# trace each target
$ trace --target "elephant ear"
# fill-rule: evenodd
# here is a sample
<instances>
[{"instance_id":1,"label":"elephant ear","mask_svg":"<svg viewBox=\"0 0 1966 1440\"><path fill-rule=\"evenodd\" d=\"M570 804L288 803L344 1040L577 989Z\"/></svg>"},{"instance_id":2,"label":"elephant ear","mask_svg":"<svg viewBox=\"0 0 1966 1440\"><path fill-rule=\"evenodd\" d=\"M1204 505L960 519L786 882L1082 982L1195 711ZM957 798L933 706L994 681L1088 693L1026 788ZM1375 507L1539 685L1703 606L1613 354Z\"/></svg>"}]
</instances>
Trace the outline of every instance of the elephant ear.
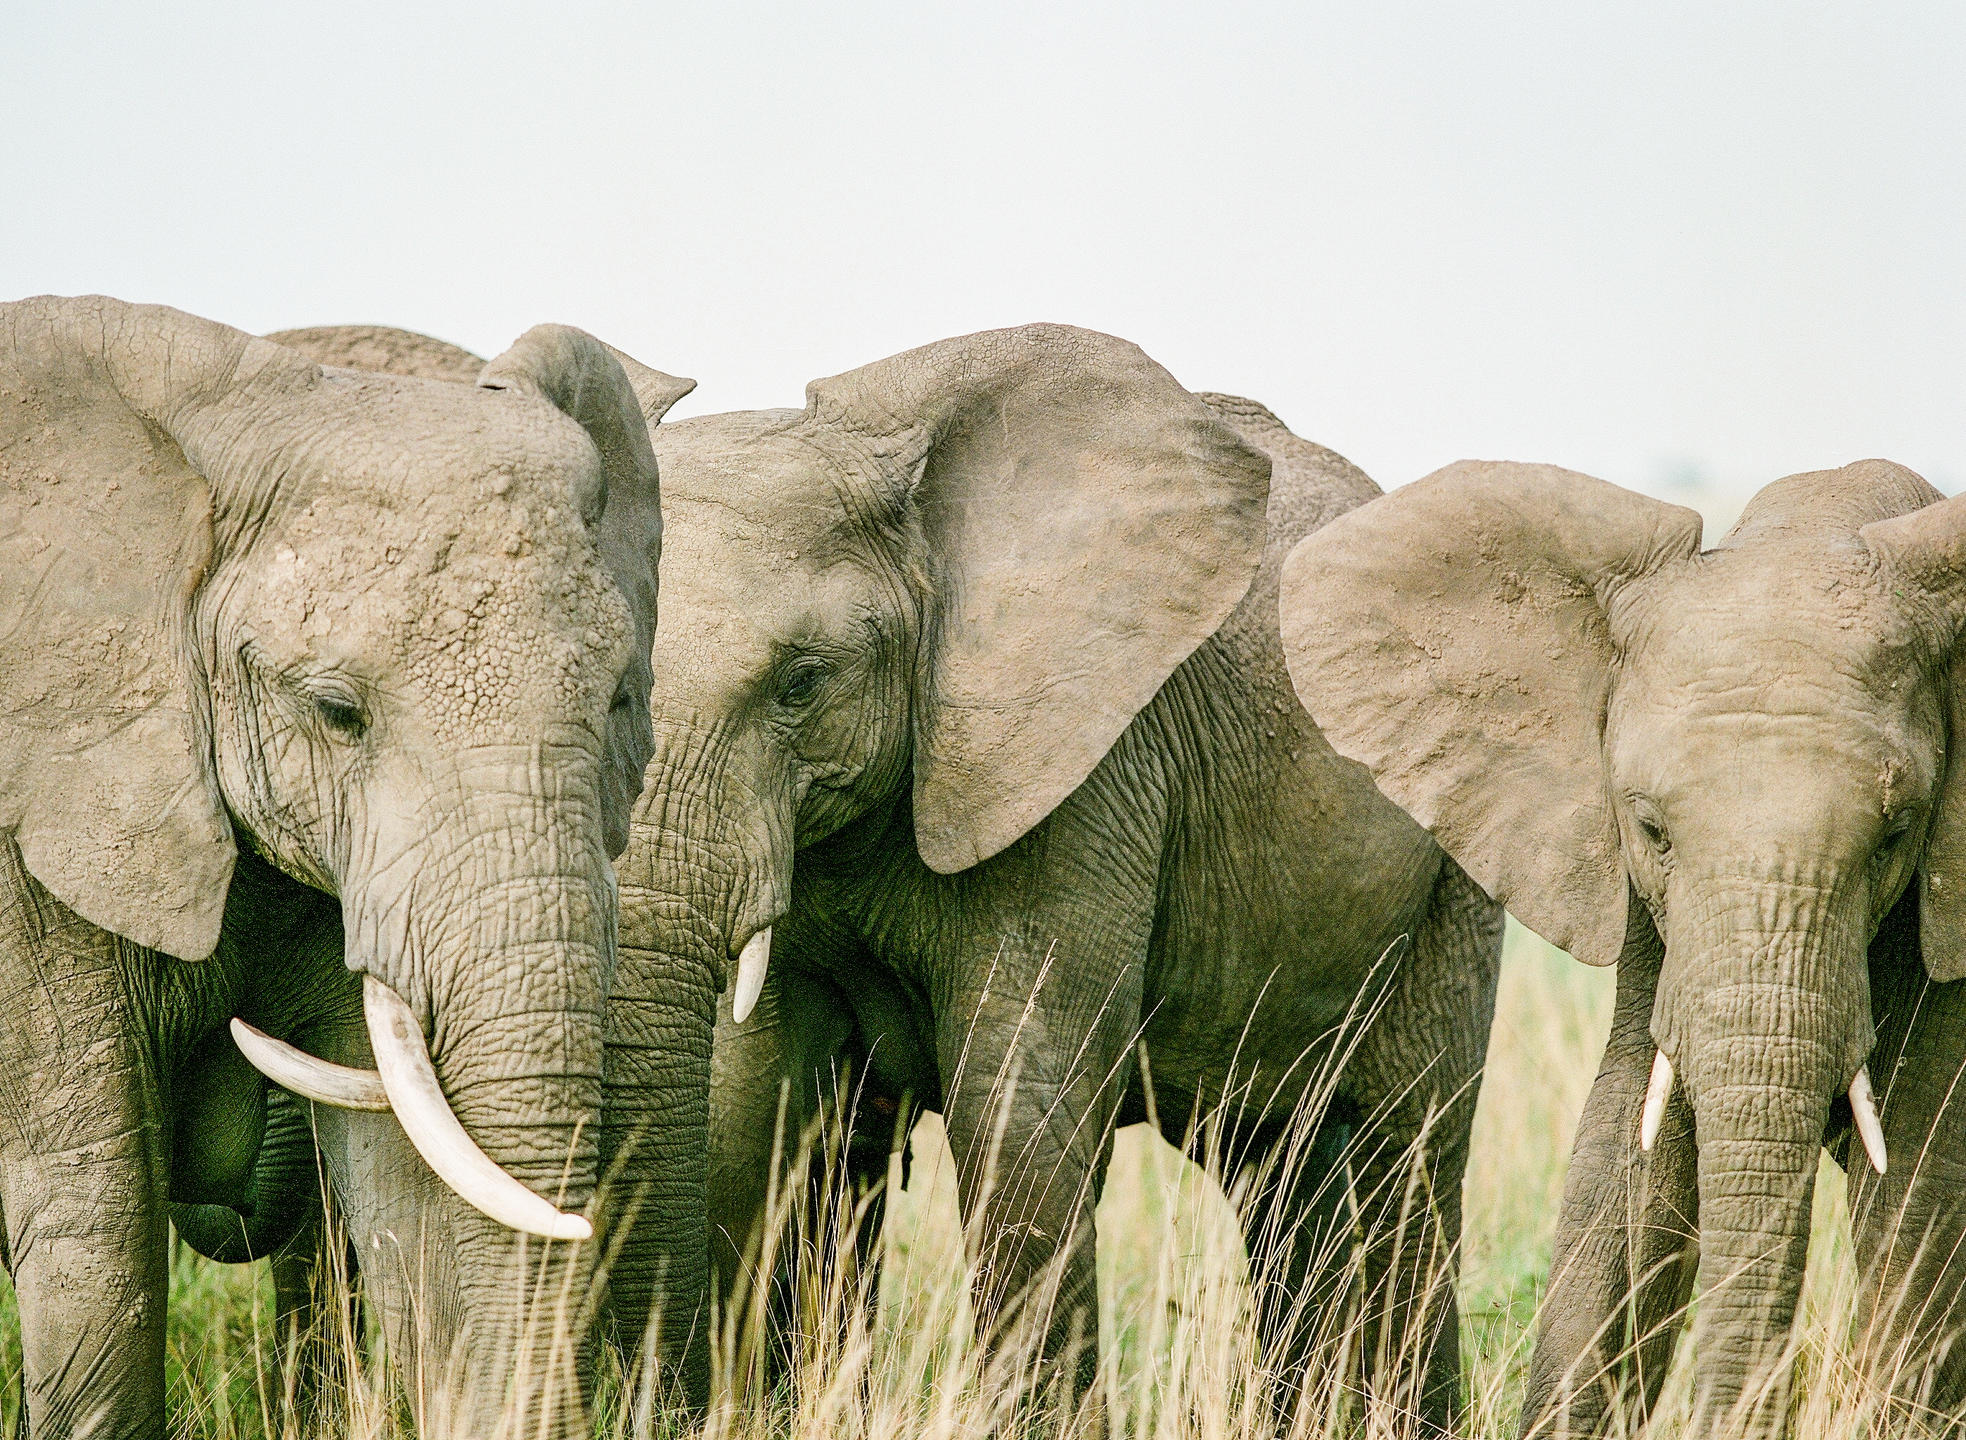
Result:
<instances>
[{"instance_id":1,"label":"elephant ear","mask_svg":"<svg viewBox=\"0 0 1966 1440\"><path fill-rule=\"evenodd\" d=\"M645 419L650 427L655 426L676 403L694 390L697 382L692 379L670 375L647 366L609 345L609 351L621 365L642 408Z\"/></svg>"},{"instance_id":2,"label":"elephant ear","mask_svg":"<svg viewBox=\"0 0 1966 1440\"><path fill-rule=\"evenodd\" d=\"M650 662L657 611L657 579L662 533L658 471L649 433L667 404L648 414L626 366L633 366L651 390L666 382L679 399L695 382L676 380L629 360L584 331L561 325L539 325L524 333L508 350L485 366L477 382L481 388L536 394L582 425L601 457L602 492L578 498L603 559L629 603L636 625L634 653L609 723L607 789L603 797L603 832L609 855L618 857L628 845L632 812L655 748L648 703L652 679Z\"/></svg>"},{"instance_id":3,"label":"elephant ear","mask_svg":"<svg viewBox=\"0 0 1966 1440\"><path fill-rule=\"evenodd\" d=\"M0 761L0 832L11 832L29 872L60 901L93 925L181 958L202 959L215 947L236 852L232 831L210 765L203 691L185 625L186 609L211 560L213 483L187 456L203 415L279 379L266 346L237 331L161 307L136 307L100 297L40 298L0 306Z\"/></svg>"},{"instance_id":4,"label":"elephant ear","mask_svg":"<svg viewBox=\"0 0 1966 1440\"><path fill-rule=\"evenodd\" d=\"M920 855L936 871L950 874L987 859L1018 839L1078 787L1168 676L1221 624L1251 584L1262 550L1270 463L1135 346L1108 336L1064 326L1035 325L945 340L809 386L807 422L849 432L854 452L878 466L925 532L937 610L915 686L914 821Z\"/></svg>"},{"instance_id":5,"label":"elephant ear","mask_svg":"<svg viewBox=\"0 0 1966 1440\"><path fill-rule=\"evenodd\" d=\"M1945 771L1919 871L1920 945L1931 979L1943 983L1966 978L1966 497L1956 497L1861 527L1860 538L1881 561L1896 593L1920 596L1935 611L1942 629L1942 652L1947 658L1947 749Z\"/></svg>"},{"instance_id":6,"label":"elephant ear","mask_svg":"<svg viewBox=\"0 0 1966 1440\"><path fill-rule=\"evenodd\" d=\"M1620 587L1696 555L1702 530L1699 515L1554 466L1461 462L1349 512L1302 540L1286 562L1279 594L1285 656L1299 697L1338 752L1367 766L1382 790L1430 831L1453 859L1530 927L1588 964L1613 964L1624 946L1628 887L1603 757L1604 719L1614 660L1606 608Z\"/></svg>"}]
</instances>

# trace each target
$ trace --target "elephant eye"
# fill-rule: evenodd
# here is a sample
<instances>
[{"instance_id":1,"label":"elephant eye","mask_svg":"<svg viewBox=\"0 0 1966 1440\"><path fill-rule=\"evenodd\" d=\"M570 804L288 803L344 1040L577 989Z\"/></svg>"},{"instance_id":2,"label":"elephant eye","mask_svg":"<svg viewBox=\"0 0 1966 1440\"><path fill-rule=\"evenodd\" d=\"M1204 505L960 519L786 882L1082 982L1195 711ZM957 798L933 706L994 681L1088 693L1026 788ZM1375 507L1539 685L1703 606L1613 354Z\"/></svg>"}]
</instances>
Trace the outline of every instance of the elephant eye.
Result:
<instances>
[{"instance_id":1,"label":"elephant eye","mask_svg":"<svg viewBox=\"0 0 1966 1440\"><path fill-rule=\"evenodd\" d=\"M369 718L358 696L337 687L329 691L315 690L309 696L314 712L324 726L336 737L347 740L358 740L364 736L369 726Z\"/></svg>"},{"instance_id":2,"label":"elephant eye","mask_svg":"<svg viewBox=\"0 0 1966 1440\"><path fill-rule=\"evenodd\" d=\"M1881 865L1894 855L1913 830L1915 817L1912 811L1907 809L1889 819L1872 857L1873 861Z\"/></svg>"},{"instance_id":3,"label":"elephant eye","mask_svg":"<svg viewBox=\"0 0 1966 1440\"><path fill-rule=\"evenodd\" d=\"M1634 802L1632 809L1635 822L1646 843L1658 854L1663 857L1670 852L1670 842L1663 819L1650 804Z\"/></svg>"},{"instance_id":4,"label":"elephant eye","mask_svg":"<svg viewBox=\"0 0 1966 1440\"><path fill-rule=\"evenodd\" d=\"M825 662L814 657L803 657L781 668L775 681L773 697L777 704L788 709L803 709L813 701L827 676L829 668Z\"/></svg>"}]
</instances>

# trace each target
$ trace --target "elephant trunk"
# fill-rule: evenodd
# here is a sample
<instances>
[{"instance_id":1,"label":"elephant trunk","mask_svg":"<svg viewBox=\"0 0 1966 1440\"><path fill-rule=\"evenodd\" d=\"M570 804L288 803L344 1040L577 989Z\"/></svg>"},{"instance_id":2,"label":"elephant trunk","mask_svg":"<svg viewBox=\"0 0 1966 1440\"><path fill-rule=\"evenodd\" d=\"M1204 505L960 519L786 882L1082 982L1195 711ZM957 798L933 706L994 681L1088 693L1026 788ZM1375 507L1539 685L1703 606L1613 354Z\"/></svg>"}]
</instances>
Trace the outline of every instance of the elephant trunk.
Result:
<instances>
[{"instance_id":1,"label":"elephant trunk","mask_svg":"<svg viewBox=\"0 0 1966 1440\"><path fill-rule=\"evenodd\" d=\"M788 896L790 862L789 813L768 817L757 803L765 785L739 783L729 738L691 716L657 716L657 742L622 879L621 950L608 1008L603 1146L611 1216L627 1221L611 1255L609 1285L617 1338L638 1350L658 1340L666 1375L690 1403L708 1402L710 1343L708 1197L711 1057L719 993L740 974L739 953L761 960L759 937L779 914Z\"/></svg>"},{"instance_id":2,"label":"elephant trunk","mask_svg":"<svg viewBox=\"0 0 1966 1440\"><path fill-rule=\"evenodd\" d=\"M1695 1406L1704 1421L1729 1433L1776 1434L1785 1421L1788 1394L1788 1348L1806 1262L1814 1184L1831 1103L1852 1084L1872 1045L1866 952L1866 892L1862 884L1788 874L1675 883L1674 919L1651 1028L1693 1106L1698 1146L1700 1249L1697 1283Z\"/></svg>"},{"instance_id":3,"label":"elephant trunk","mask_svg":"<svg viewBox=\"0 0 1966 1440\"><path fill-rule=\"evenodd\" d=\"M444 1187L430 1185L422 1236L390 1235L404 1250L404 1293L420 1296L392 1321L418 1358L427 1398L469 1433L494 1433L523 1419L525 1435L579 1435L588 1421L582 1360L598 1244L577 1242L598 1183L603 997L615 960L615 886L597 825L573 823L587 808L579 794L558 793L536 755L513 777L510 756L483 755L461 761L462 784L437 847L401 847L389 863L343 889L348 964L364 973L366 1026L397 1120ZM484 1200L501 1191L570 1226L527 1225ZM430 1276L445 1277L456 1306L428 1303Z\"/></svg>"}]
</instances>

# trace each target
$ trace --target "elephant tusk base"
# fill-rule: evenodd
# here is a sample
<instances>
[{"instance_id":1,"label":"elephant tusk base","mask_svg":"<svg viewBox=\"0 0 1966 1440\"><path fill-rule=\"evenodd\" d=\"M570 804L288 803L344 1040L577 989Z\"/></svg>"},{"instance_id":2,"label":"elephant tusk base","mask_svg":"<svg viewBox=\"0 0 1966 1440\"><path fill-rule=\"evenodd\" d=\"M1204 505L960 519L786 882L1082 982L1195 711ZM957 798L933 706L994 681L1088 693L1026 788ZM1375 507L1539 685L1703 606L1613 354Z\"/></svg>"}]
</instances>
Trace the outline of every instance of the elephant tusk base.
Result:
<instances>
[{"instance_id":1,"label":"elephant tusk base","mask_svg":"<svg viewBox=\"0 0 1966 1440\"><path fill-rule=\"evenodd\" d=\"M1656 1142L1665 1109L1673 1089L1674 1072L1671 1060L1661 1051L1656 1051L1642 1110L1640 1125L1640 1150L1649 1154Z\"/></svg>"},{"instance_id":2,"label":"elephant tusk base","mask_svg":"<svg viewBox=\"0 0 1966 1440\"><path fill-rule=\"evenodd\" d=\"M442 1093L421 1028L410 1008L392 988L372 975L364 975L364 1013L380 1075L403 1131L433 1172L468 1203L492 1219L515 1230L561 1240L587 1240L593 1235L591 1223L580 1215L564 1213L503 1170L471 1140Z\"/></svg>"},{"instance_id":3,"label":"elephant tusk base","mask_svg":"<svg viewBox=\"0 0 1966 1440\"><path fill-rule=\"evenodd\" d=\"M262 1075L283 1088L310 1101L339 1108L373 1112L388 1112L392 1106L380 1076L375 1072L329 1062L263 1032L236 1016L230 1023L230 1031L241 1053Z\"/></svg>"},{"instance_id":4,"label":"elephant tusk base","mask_svg":"<svg viewBox=\"0 0 1966 1440\"><path fill-rule=\"evenodd\" d=\"M772 928L767 926L754 934L743 947L739 957L732 1007L733 1019L740 1024L750 1016L762 990L767 973L771 946Z\"/></svg>"},{"instance_id":5,"label":"elephant tusk base","mask_svg":"<svg viewBox=\"0 0 1966 1440\"><path fill-rule=\"evenodd\" d=\"M1888 1160L1885 1140L1866 1066L1860 1067L1852 1081L1848 1093L1856 1128L1869 1161L1878 1175L1886 1175Z\"/></svg>"}]
</instances>

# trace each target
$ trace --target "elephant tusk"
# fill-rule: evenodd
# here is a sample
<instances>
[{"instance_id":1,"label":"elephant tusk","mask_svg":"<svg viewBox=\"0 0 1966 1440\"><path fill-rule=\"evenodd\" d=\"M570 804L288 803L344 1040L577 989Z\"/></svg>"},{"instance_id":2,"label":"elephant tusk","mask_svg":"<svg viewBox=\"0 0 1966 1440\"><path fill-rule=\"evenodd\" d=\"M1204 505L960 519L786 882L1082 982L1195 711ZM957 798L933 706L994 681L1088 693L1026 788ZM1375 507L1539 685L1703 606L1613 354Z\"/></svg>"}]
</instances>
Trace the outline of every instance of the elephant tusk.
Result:
<instances>
[{"instance_id":1,"label":"elephant tusk","mask_svg":"<svg viewBox=\"0 0 1966 1440\"><path fill-rule=\"evenodd\" d=\"M435 1174L468 1203L492 1219L515 1230L561 1240L587 1240L593 1233L587 1218L563 1212L496 1165L465 1132L441 1090L420 1025L406 1003L392 988L372 975L364 975L364 1013L381 1080L404 1133Z\"/></svg>"},{"instance_id":2,"label":"elephant tusk","mask_svg":"<svg viewBox=\"0 0 1966 1440\"><path fill-rule=\"evenodd\" d=\"M233 1018L229 1029L241 1053L262 1075L283 1088L310 1101L339 1108L376 1112L389 1112L392 1103L377 1072L331 1063L263 1032L242 1019Z\"/></svg>"},{"instance_id":3,"label":"elephant tusk","mask_svg":"<svg viewBox=\"0 0 1966 1440\"><path fill-rule=\"evenodd\" d=\"M1848 1093L1856 1128L1874 1171L1881 1176L1887 1173L1887 1153L1885 1139L1866 1067L1860 1067L1850 1085Z\"/></svg>"},{"instance_id":4,"label":"elephant tusk","mask_svg":"<svg viewBox=\"0 0 1966 1440\"><path fill-rule=\"evenodd\" d=\"M1641 1115L1640 1130L1640 1150L1649 1153L1655 1144L1667 1104L1673 1090L1674 1072L1672 1063L1662 1049L1655 1053Z\"/></svg>"},{"instance_id":5,"label":"elephant tusk","mask_svg":"<svg viewBox=\"0 0 1966 1440\"><path fill-rule=\"evenodd\" d=\"M769 963L772 929L767 925L749 939L740 953L732 1007L733 1020L741 1024L752 1013L763 987Z\"/></svg>"}]
</instances>

